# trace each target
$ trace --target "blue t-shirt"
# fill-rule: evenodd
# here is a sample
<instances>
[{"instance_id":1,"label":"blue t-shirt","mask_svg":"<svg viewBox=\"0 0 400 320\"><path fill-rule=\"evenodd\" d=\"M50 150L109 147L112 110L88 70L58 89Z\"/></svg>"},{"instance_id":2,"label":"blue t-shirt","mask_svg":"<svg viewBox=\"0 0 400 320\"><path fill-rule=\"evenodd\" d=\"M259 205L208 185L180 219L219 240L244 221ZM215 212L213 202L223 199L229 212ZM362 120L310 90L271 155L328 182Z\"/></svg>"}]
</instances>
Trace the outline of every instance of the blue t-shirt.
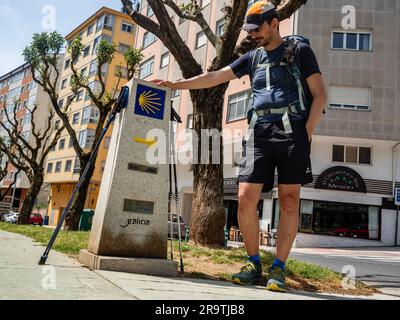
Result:
<instances>
[{"instance_id":1,"label":"blue t-shirt","mask_svg":"<svg viewBox=\"0 0 400 320\"><path fill-rule=\"evenodd\" d=\"M267 108L278 108L285 107L298 100L298 87L295 79L284 66L275 66L270 69L269 77L270 79L270 90L267 90L266 81L266 69L262 67L255 68L252 87L253 93L253 106L256 110ZM299 42L297 52L295 58L295 62L301 75L304 80L316 73L321 73L315 55L312 50L306 43ZM248 52L229 65L238 79L245 75L250 75L252 68L253 58L255 50ZM284 41L280 46L273 50L269 51L262 49L260 50L259 59L255 64L280 63L281 61L284 49ZM268 114L257 122L268 122L277 121L282 119L282 115L276 114ZM305 94L305 101L312 101L312 96L304 82L303 87ZM303 116L290 114L289 116L290 120L302 120Z\"/></svg>"}]
</instances>

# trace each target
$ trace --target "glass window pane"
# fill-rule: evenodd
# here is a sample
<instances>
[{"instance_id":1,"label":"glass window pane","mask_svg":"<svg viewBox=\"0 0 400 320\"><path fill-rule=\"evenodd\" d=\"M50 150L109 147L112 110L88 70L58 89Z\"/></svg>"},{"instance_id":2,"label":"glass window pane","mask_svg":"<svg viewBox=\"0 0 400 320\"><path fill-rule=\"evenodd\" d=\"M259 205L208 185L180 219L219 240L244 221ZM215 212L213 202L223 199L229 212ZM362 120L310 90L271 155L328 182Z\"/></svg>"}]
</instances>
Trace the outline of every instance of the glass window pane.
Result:
<instances>
[{"instance_id":1,"label":"glass window pane","mask_svg":"<svg viewBox=\"0 0 400 320\"><path fill-rule=\"evenodd\" d=\"M335 48L343 48L343 33L338 33L334 32L333 35L333 43L332 47Z\"/></svg>"},{"instance_id":2,"label":"glass window pane","mask_svg":"<svg viewBox=\"0 0 400 320\"><path fill-rule=\"evenodd\" d=\"M337 162L344 162L344 146L337 145L333 145L333 152L332 161Z\"/></svg>"},{"instance_id":3,"label":"glass window pane","mask_svg":"<svg viewBox=\"0 0 400 320\"><path fill-rule=\"evenodd\" d=\"M237 104L235 103L230 103L229 107L228 108L228 121L233 120L235 119L236 115L236 108Z\"/></svg>"},{"instance_id":4,"label":"glass window pane","mask_svg":"<svg viewBox=\"0 0 400 320\"><path fill-rule=\"evenodd\" d=\"M358 149L357 147L347 146L346 147L346 162L351 163L357 163L357 157Z\"/></svg>"},{"instance_id":5,"label":"glass window pane","mask_svg":"<svg viewBox=\"0 0 400 320\"><path fill-rule=\"evenodd\" d=\"M243 118L245 113L246 106L245 102L247 101L245 100L241 100L239 101L238 102L237 107L237 111L236 118Z\"/></svg>"},{"instance_id":6,"label":"glass window pane","mask_svg":"<svg viewBox=\"0 0 400 320\"><path fill-rule=\"evenodd\" d=\"M359 50L369 51L370 49L370 34L360 34L359 37Z\"/></svg>"},{"instance_id":7,"label":"glass window pane","mask_svg":"<svg viewBox=\"0 0 400 320\"><path fill-rule=\"evenodd\" d=\"M349 49L357 49L357 34L355 33L349 33L345 36L347 36L346 41L346 48Z\"/></svg>"},{"instance_id":8,"label":"glass window pane","mask_svg":"<svg viewBox=\"0 0 400 320\"><path fill-rule=\"evenodd\" d=\"M371 148L364 147L360 147L359 150L359 163L362 164L371 164Z\"/></svg>"}]
</instances>

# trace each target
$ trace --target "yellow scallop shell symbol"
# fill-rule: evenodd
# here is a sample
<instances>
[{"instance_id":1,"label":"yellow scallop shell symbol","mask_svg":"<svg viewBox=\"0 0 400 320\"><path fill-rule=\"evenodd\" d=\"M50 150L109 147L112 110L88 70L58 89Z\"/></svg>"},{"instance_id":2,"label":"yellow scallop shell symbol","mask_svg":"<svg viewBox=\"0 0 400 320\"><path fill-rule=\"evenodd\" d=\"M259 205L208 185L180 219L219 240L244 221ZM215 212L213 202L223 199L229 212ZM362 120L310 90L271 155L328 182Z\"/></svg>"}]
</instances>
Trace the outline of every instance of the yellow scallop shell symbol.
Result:
<instances>
[{"instance_id":1,"label":"yellow scallop shell symbol","mask_svg":"<svg viewBox=\"0 0 400 320\"><path fill-rule=\"evenodd\" d=\"M160 103L161 99L161 98L157 96L158 94L151 91L147 91L142 93L139 98L139 105L142 109L145 112L150 115L150 113L156 114L156 111L160 111L160 107L162 104Z\"/></svg>"}]
</instances>

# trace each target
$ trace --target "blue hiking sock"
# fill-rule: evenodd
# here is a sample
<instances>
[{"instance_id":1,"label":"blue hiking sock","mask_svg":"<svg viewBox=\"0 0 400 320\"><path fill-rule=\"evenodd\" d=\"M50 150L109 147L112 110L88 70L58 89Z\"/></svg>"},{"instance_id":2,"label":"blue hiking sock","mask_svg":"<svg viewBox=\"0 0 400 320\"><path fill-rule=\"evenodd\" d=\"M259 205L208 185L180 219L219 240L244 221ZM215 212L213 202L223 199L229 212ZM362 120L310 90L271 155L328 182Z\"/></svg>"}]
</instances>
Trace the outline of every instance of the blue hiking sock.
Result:
<instances>
[{"instance_id":1,"label":"blue hiking sock","mask_svg":"<svg viewBox=\"0 0 400 320\"><path fill-rule=\"evenodd\" d=\"M285 268L286 264L285 263L276 258L275 258L274 262L273 260L272 268L278 267L283 271L285 271Z\"/></svg>"},{"instance_id":2,"label":"blue hiking sock","mask_svg":"<svg viewBox=\"0 0 400 320\"><path fill-rule=\"evenodd\" d=\"M257 255L249 256L248 255L248 260L252 262L257 265L261 265L260 256L258 253Z\"/></svg>"}]
</instances>

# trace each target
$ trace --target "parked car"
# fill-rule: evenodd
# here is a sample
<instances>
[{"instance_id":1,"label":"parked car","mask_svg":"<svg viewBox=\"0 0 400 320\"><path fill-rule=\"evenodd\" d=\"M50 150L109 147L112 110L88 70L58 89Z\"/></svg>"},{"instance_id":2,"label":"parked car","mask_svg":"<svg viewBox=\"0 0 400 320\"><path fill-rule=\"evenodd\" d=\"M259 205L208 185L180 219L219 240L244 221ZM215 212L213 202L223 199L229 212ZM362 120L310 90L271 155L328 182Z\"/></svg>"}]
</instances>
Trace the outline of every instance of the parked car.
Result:
<instances>
[{"instance_id":1,"label":"parked car","mask_svg":"<svg viewBox=\"0 0 400 320\"><path fill-rule=\"evenodd\" d=\"M350 235L350 228L344 227L339 227L335 229L334 230L333 235L343 237L349 237Z\"/></svg>"},{"instance_id":2,"label":"parked car","mask_svg":"<svg viewBox=\"0 0 400 320\"><path fill-rule=\"evenodd\" d=\"M356 225L348 227L340 227L335 229L333 233L333 235L344 237L349 237L358 238L369 239L369 233L368 224L358 224L360 225Z\"/></svg>"},{"instance_id":3,"label":"parked car","mask_svg":"<svg viewBox=\"0 0 400 320\"><path fill-rule=\"evenodd\" d=\"M178 237L179 235L178 222L178 216L175 214L173 214L172 217L173 221L172 225L173 235L174 237ZM183 239L185 238L186 228L186 226L184 222L182 217L179 217L180 219L179 228L180 226L181 238ZM168 214L168 237L170 237L171 227L171 221L170 214Z\"/></svg>"},{"instance_id":4,"label":"parked car","mask_svg":"<svg viewBox=\"0 0 400 320\"><path fill-rule=\"evenodd\" d=\"M43 218L39 213L34 213L32 214L31 214L30 218L29 223L34 225L38 225L42 226L43 224L44 219Z\"/></svg>"},{"instance_id":5,"label":"parked car","mask_svg":"<svg viewBox=\"0 0 400 320\"><path fill-rule=\"evenodd\" d=\"M369 231L368 224L360 224L352 227L351 229L350 236L356 238L369 239Z\"/></svg>"},{"instance_id":6,"label":"parked car","mask_svg":"<svg viewBox=\"0 0 400 320\"><path fill-rule=\"evenodd\" d=\"M8 216L5 220L5 222L10 223L17 223L19 217L19 213L13 213L13 214Z\"/></svg>"}]
</instances>

